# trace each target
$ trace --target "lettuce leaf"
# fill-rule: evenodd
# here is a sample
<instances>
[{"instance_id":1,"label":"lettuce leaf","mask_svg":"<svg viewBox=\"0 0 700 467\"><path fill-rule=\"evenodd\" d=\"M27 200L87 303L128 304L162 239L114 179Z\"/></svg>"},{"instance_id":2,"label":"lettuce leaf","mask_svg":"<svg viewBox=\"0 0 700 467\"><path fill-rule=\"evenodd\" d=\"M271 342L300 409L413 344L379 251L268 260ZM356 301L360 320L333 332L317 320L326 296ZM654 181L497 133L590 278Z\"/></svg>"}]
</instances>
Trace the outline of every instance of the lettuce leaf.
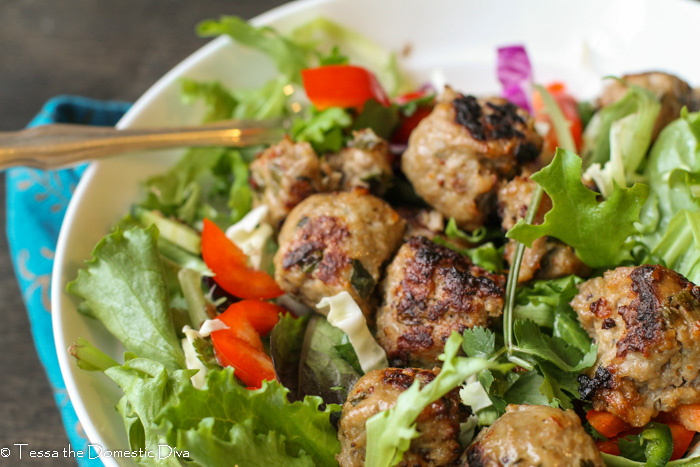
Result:
<instances>
[{"instance_id":1,"label":"lettuce leaf","mask_svg":"<svg viewBox=\"0 0 700 467\"><path fill-rule=\"evenodd\" d=\"M588 167L595 163L602 164L612 160L613 153L619 151L622 161L622 168L625 173L631 173L637 170L643 159L651 141L652 132L656 117L660 109L660 105L652 92L636 85L631 85L623 98L597 112L592 118L583 134L584 150L582 155L584 166Z\"/></svg>"},{"instance_id":2,"label":"lettuce leaf","mask_svg":"<svg viewBox=\"0 0 700 467\"><path fill-rule=\"evenodd\" d=\"M700 283L700 212L696 211L682 210L677 213L670 221L665 233L655 248L651 251L651 255L662 260L666 266L674 270L696 284Z\"/></svg>"},{"instance_id":3,"label":"lettuce leaf","mask_svg":"<svg viewBox=\"0 0 700 467\"><path fill-rule=\"evenodd\" d=\"M160 362L170 371L185 367L184 355L174 329L163 268L158 250L158 230L154 225L146 229L135 228L123 232L119 229L102 239L94 249L92 260L88 261L86 268L79 271L76 279L68 284L67 291L83 299L79 307L81 313L100 320L111 333L130 351L140 356Z\"/></svg>"},{"instance_id":4,"label":"lettuce leaf","mask_svg":"<svg viewBox=\"0 0 700 467\"><path fill-rule=\"evenodd\" d=\"M544 189L552 201L553 207L545 216L543 223L538 225L526 224L522 219L505 235L530 247L535 239L547 235L557 238L574 248L576 255L585 263L591 267L608 267L615 266L631 258L632 243L629 237L637 232L634 223L638 221L641 209L648 196L649 187L638 183L629 189L616 186L609 198L601 202L597 200L598 194L584 186L581 180L581 159L573 153L558 149L552 162L531 177Z\"/></svg>"},{"instance_id":5,"label":"lettuce leaf","mask_svg":"<svg viewBox=\"0 0 700 467\"><path fill-rule=\"evenodd\" d=\"M223 16L218 20L207 20L200 23L197 27L198 34L203 37L209 37L221 35L227 35L241 44L261 51L274 61L279 71L291 82L300 82L300 70L309 67L309 48L303 47L294 41L288 39L278 33L272 28L267 26L255 27L239 17L233 16Z\"/></svg>"},{"instance_id":6,"label":"lettuce leaf","mask_svg":"<svg viewBox=\"0 0 700 467\"><path fill-rule=\"evenodd\" d=\"M323 154L329 152L338 152L344 145L347 138L343 131L352 125L352 118L347 111L338 107L333 107L320 111L312 111L311 115L306 119L295 119L291 132L293 140L299 142L309 142L318 154Z\"/></svg>"},{"instance_id":7,"label":"lettuce leaf","mask_svg":"<svg viewBox=\"0 0 700 467\"><path fill-rule=\"evenodd\" d=\"M645 174L649 179L652 195L644 207L645 218L650 220L646 223L644 242L652 249L656 246L666 231L672 219L680 210L696 211L700 206L700 138L700 113L688 114L684 111L681 117L667 126L660 134L651 151Z\"/></svg>"},{"instance_id":8,"label":"lettuce leaf","mask_svg":"<svg viewBox=\"0 0 700 467\"><path fill-rule=\"evenodd\" d=\"M463 383L467 377L488 368L503 369L507 367L489 362L481 358L469 358L456 356L462 344L462 337L454 331L446 342L444 353L440 358L444 361L440 374L430 383L421 389L418 381L400 395L395 406L371 417L366 423L367 437L366 467L389 467L398 464L401 460L405 451L409 448L411 440L419 436L416 426L416 418L429 405Z\"/></svg>"},{"instance_id":9,"label":"lettuce leaf","mask_svg":"<svg viewBox=\"0 0 700 467\"><path fill-rule=\"evenodd\" d=\"M242 466L269 466L314 467L314 459L302 451L295 457L288 455L289 444L284 437L273 431L267 433L256 434L253 421L249 419L239 424L232 426L228 434L230 441L225 441L214 435L214 429L216 422L214 418L207 418L201 421L198 428L185 431L178 433L178 446L182 446L189 454L190 458L200 465L208 467L231 467L232 463Z\"/></svg>"},{"instance_id":10,"label":"lettuce leaf","mask_svg":"<svg viewBox=\"0 0 700 467\"><path fill-rule=\"evenodd\" d=\"M160 445L165 444L165 437L152 423L162 408L167 404L177 400L179 391L191 383L189 379L196 371L188 370L179 370L170 372L161 364L145 358L135 358L127 361L123 366L114 366L105 370L105 374L121 387L125 394L118 406L126 426L131 449L158 452ZM139 464L149 466L178 465L174 459L166 459L150 458L146 456L138 459Z\"/></svg>"},{"instance_id":11,"label":"lettuce leaf","mask_svg":"<svg viewBox=\"0 0 700 467\"><path fill-rule=\"evenodd\" d=\"M210 371L204 391L196 389L191 385L186 385L178 392L178 398L165 405L156 422L167 437L168 444L180 450L188 450L200 465L221 465L220 453L227 452L234 456L225 459L230 463L237 463L241 465L265 465L265 459L284 459L284 462L274 463L270 465L306 465L329 466L337 465L335 455L340 449L335 430L329 420L331 412L339 410L339 406L329 405L323 410L318 409L323 401L317 397L306 397L303 402L290 403L287 399L288 390L275 381L263 383L262 389L248 390L237 382L230 367L219 371ZM275 440L271 447L276 452L266 453L261 447L264 439ZM206 445L213 449L203 449Z\"/></svg>"}]
</instances>

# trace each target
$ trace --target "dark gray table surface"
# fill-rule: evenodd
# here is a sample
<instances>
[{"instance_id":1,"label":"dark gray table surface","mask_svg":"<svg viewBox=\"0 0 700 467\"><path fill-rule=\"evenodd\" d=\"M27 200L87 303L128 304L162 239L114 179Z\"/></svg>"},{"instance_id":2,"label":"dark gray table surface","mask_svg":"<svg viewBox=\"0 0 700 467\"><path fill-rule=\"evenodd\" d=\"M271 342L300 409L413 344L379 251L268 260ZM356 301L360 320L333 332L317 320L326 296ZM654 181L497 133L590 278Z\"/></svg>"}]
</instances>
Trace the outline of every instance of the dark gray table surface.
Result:
<instances>
[{"instance_id":1,"label":"dark gray table surface","mask_svg":"<svg viewBox=\"0 0 700 467\"><path fill-rule=\"evenodd\" d=\"M148 87L185 57L207 42L194 34L195 25L201 20L229 14L250 18L284 2L277 0L11 0L1 0L0 5L0 131L16 130L25 126L50 97L60 94L74 94L93 98L132 101L139 97ZM3 195L0 212L0 320L0 448L20 442L42 450L63 450L68 441L42 366L37 357L27 317L11 264L5 234L5 175L0 177L0 191ZM60 459L42 460L22 458L21 465L75 465L75 461ZM0 459L0 466L20 461Z\"/></svg>"}]
</instances>

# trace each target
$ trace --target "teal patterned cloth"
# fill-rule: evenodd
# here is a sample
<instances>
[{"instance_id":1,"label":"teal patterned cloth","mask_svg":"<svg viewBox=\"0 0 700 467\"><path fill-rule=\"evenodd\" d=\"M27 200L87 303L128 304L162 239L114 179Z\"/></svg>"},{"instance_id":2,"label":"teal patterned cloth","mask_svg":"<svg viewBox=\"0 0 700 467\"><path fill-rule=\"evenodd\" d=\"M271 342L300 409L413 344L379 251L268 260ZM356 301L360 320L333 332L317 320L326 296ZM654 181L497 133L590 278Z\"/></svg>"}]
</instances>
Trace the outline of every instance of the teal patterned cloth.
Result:
<instances>
[{"instance_id":1,"label":"teal patterned cloth","mask_svg":"<svg viewBox=\"0 0 700 467\"><path fill-rule=\"evenodd\" d=\"M50 294L52 266L59 230L72 194L86 166L53 171L44 171L26 168L15 168L7 171L6 193L7 235L15 272L19 282L30 320L35 346L46 371L73 450L87 450L87 441L67 394L59 366L54 343L50 310ZM55 123L76 123L109 126L113 126L131 105L129 103L99 101L73 96L60 96L50 100L28 126ZM102 465L100 459L77 459L80 466Z\"/></svg>"}]
</instances>

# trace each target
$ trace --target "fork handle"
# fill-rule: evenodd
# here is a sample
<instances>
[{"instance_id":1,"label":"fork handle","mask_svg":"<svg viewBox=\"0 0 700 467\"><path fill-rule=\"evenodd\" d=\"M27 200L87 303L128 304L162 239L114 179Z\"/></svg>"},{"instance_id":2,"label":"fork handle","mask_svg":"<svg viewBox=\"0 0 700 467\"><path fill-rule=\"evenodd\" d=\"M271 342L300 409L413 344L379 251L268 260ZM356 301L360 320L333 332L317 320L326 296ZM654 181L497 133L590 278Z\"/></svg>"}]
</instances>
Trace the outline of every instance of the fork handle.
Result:
<instances>
[{"instance_id":1,"label":"fork handle","mask_svg":"<svg viewBox=\"0 0 700 467\"><path fill-rule=\"evenodd\" d=\"M193 146L218 146L241 147L260 144L271 144L277 142L285 132L282 126L274 122L227 121L221 123L184 127L149 129L129 129L119 130L112 127L101 127L73 124L51 124L13 132L0 133L0 170L14 166L26 166L47 170L136 150L154 149Z\"/></svg>"}]
</instances>

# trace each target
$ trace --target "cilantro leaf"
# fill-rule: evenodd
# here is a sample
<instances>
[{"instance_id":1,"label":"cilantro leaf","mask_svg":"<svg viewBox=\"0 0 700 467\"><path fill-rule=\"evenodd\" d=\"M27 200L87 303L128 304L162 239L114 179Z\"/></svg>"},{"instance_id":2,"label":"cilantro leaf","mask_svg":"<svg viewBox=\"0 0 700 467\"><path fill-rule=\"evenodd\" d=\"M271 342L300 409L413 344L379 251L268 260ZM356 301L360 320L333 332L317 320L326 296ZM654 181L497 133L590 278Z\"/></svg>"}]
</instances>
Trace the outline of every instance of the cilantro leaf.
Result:
<instances>
[{"instance_id":1,"label":"cilantro leaf","mask_svg":"<svg viewBox=\"0 0 700 467\"><path fill-rule=\"evenodd\" d=\"M464 330L463 337L462 348L469 357L490 358L495 352L496 340L496 336L491 330L481 327L477 327Z\"/></svg>"},{"instance_id":2,"label":"cilantro leaf","mask_svg":"<svg viewBox=\"0 0 700 467\"><path fill-rule=\"evenodd\" d=\"M553 207L545 216L543 223L538 225L527 224L521 220L505 235L530 247L535 239L548 235L559 239L573 247L577 255L583 262L592 267L615 266L630 258L631 245L628 241L629 237L637 232L633 223L638 222L641 208L649 195L649 187L638 183L629 189L616 186L609 198L601 202L597 200L598 194L584 186L581 180L581 159L573 153L558 149L553 161L546 167L530 177L537 182L551 198Z\"/></svg>"},{"instance_id":3,"label":"cilantro leaf","mask_svg":"<svg viewBox=\"0 0 700 467\"><path fill-rule=\"evenodd\" d=\"M514 316L523 319L531 319L541 326L549 328L553 328L559 310L569 307L568 304L578 292L577 285L583 281L579 278L573 275L553 280L541 280L533 281L526 285L520 287L516 290Z\"/></svg>"},{"instance_id":4,"label":"cilantro leaf","mask_svg":"<svg viewBox=\"0 0 700 467\"><path fill-rule=\"evenodd\" d=\"M534 321L517 319L514 324L514 334L518 344L517 351L530 356L550 362L566 372L577 372L592 366L595 362L597 354L597 345L590 344L588 351L584 354L575 347L570 345L562 339L545 335Z\"/></svg>"},{"instance_id":5,"label":"cilantro leaf","mask_svg":"<svg viewBox=\"0 0 700 467\"><path fill-rule=\"evenodd\" d=\"M316 152L320 154L339 151L344 145L346 138L344 131L352 124L352 118L345 110L338 107L332 107L322 111L314 113L307 119L301 119L295 120L291 131L293 140L299 142L309 142Z\"/></svg>"}]
</instances>

